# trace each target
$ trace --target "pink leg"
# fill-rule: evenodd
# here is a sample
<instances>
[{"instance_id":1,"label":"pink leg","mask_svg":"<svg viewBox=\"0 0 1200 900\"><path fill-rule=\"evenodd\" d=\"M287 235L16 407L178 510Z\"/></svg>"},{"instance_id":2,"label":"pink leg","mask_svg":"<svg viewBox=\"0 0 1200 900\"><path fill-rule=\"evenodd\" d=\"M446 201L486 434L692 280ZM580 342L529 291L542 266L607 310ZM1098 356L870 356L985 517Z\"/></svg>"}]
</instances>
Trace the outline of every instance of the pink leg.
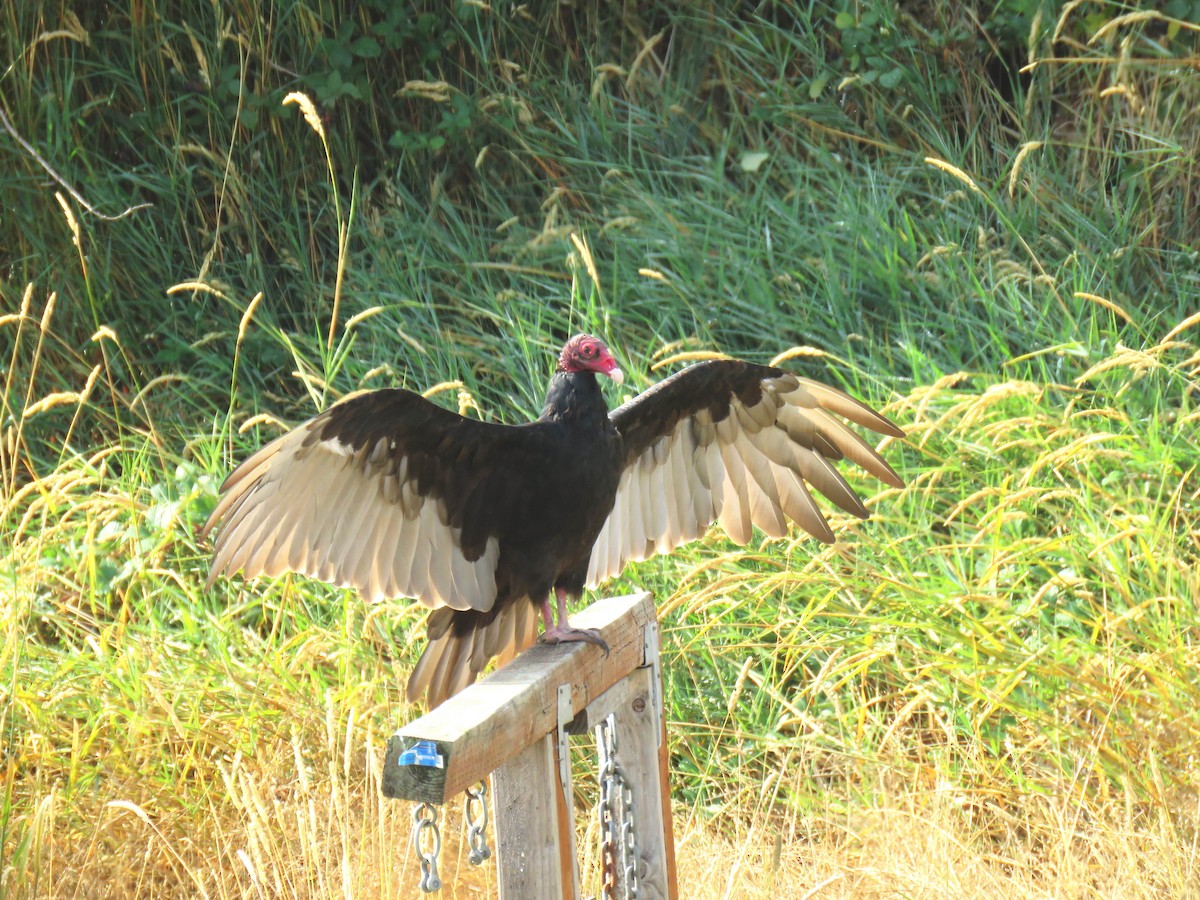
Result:
<instances>
[{"instance_id":1,"label":"pink leg","mask_svg":"<svg viewBox=\"0 0 1200 900\"><path fill-rule=\"evenodd\" d=\"M607 656L609 649L597 629L580 629L571 627L568 622L567 597L565 590L556 589L557 611L557 624L551 624L551 608L548 598L542 602L540 608L544 629L541 640L548 643L579 642L593 643L603 648Z\"/></svg>"},{"instance_id":2,"label":"pink leg","mask_svg":"<svg viewBox=\"0 0 1200 900\"><path fill-rule=\"evenodd\" d=\"M540 605L540 610L543 628L543 632L550 632L554 627L555 620L553 611L548 598L545 598Z\"/></svg>"}]
</instances>

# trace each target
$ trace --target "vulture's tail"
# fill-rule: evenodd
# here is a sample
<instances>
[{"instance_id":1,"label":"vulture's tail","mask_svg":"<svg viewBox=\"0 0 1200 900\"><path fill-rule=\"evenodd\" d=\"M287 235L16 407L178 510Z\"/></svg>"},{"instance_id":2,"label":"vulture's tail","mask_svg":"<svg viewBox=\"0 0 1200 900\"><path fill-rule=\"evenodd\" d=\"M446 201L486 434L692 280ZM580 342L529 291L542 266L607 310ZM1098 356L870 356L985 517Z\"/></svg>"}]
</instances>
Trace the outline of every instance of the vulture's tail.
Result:
<instances>
[{"instance_id":1,"label":"vulture's tail","mask_svg":"<svg viewBox=\"0 0 1200 900\"><path fill-rule=\"evenodd\" d=\"M498 664L503 665L536 641L538 632L538 610L530 601L523 597L515 602L498 603L486 612L440 608L430 614L427 624L428 644L410 675L406 692L409 702L415 702L424 691L430 710L472 683L493 657L498 657Z\"/></svg>"}]
</instances>

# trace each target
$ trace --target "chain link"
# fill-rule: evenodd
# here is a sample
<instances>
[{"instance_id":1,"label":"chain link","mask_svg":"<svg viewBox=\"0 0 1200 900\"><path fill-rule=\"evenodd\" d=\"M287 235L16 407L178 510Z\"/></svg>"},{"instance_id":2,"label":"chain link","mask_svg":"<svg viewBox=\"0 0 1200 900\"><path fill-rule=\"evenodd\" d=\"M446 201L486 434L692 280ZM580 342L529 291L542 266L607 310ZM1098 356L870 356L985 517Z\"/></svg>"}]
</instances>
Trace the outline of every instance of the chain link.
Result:
<instances>
[{"instance_id":1,"label":"chain link","mask_svg":"<svg viewBox=\"0 0 1200 900\"><path fill-rule=\"evenodd\" d=\"M431 893L439 891L443 885L438 872L438 859L441 847L441 840L434 806L425 801L414 808L412 815L414 825L413 834L413 844L419 860L421 875L419 886L422 892Z\"/></svg>"},{"instance_id":2,"label":"chain link","mask_svg":"<svg viewBox=\"0 0 1200 900\"><path fill-rule=\"evenodd\" d=\"M489 820L486 782L480 782L479 787L468 788L465 793L464 818L468 825L469 862L476 867L491 857L491 850L487 843L485 831Z\"/></svg>"},{"instance_id":3,"label":"chain link","mask_svg":"<svg viewBox=\"0 0 1200 900\"><path fill-rule=\"evenodd\" d=\"M618 759L615 716L610 714L595 727L599 758L600 801L598 807L598 815L601 834L601 862L602 872L601 897L605 900L612 900L615 896L617 866L619 861L623 871L624 900L637 900L639 893L637 841L634 826L634 800L631 788Z\"/></svg>"}]
</instances>

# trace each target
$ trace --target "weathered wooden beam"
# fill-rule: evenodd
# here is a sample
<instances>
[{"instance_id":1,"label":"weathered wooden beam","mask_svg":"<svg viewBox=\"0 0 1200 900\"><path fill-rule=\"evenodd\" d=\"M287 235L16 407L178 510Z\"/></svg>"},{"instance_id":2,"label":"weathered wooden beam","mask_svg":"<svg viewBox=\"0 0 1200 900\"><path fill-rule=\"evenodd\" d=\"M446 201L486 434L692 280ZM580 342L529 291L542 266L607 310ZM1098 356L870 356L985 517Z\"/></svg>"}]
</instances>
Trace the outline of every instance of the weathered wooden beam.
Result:
<instances>
[{"instance_id":1,"label":"weathered wooden beam","mask_svg":"<svg viewBox=\"0 0 1200 900\"><path fill-rule=\"evenodd\" d=\"M570 617L573 627L597 628L610 648L609 656L593 644L573 643L554 645L538 644L425 715L399 729L389 740L384 765L382 791L388 797L441 804L479 781L547 734L555 732L560 722L559 685L569 685L571 716L580 712L632 670L647 664L644 630L657 619L649 593L600 600ZM408 751L407 764L401 764L401 755Z\"/></svg>"},{"instance_id":2,"label":"weathered wooden beam","mask_svg":"<svg viewBox=\"0 0 1200 900\"><path fill-rule=\"evenodd\" d=\"M657 664L658 634L656 622L646 632L647 652L655 657L594 700L572 723L572 732L579 733L596 727L611 713L615 718L617 754L629 783L635 805L633 817L637 854L638 896L647 900L675 900L678 896L669 783L669 763L660 668ZM618 866L616 873L614 896L625 896L626 873Z\"/></svg>"},{"instance_id":3,"label":"weathered wooden beam","mask_svg":"<svg viewBox=\"0 0 1200 900\"><path fill-rule=\"evenodd\" d=\"M572 900L576 895L571 836L574 826L563 797L554 734L549 734L528 747L495 771L492 776L496 830L498 875L502 898L560 900Z\"/></svg>"}]
</instances>

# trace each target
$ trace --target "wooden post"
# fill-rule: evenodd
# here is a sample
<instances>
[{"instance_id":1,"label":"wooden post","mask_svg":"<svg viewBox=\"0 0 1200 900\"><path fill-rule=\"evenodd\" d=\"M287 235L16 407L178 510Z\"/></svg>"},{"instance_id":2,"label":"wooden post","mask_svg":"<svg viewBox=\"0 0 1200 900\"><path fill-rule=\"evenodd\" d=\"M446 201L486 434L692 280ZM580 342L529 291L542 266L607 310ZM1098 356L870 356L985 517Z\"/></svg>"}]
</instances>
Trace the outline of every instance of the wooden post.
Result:
<instances>
[{"instance_id":1,"label":"wooden post","mask_svg":"<svg viewBox=\"0 0 1200 900\"><path fill-rule=\"evenodd\" d=\"M383 771L383 794L390 797L441 804L493 773L493 794L501 900L560 900L579 896L567 733L580 733L614 712L618 755L633 793L640 897L677 899L658 647L658 625L649 593L600 601L571 617L574 626L597 628L611 649L608 655L592 644L537 645L421 718L399 729L389 741Z\"/></svg>"},{"instance_id":2,"label":"wooden post","mask_svg":"<svg viewBox=\"0 0 1200 900\"><path fill-rule=\"evenodd\" d=\"M575 898L574 863L571 842L562 840L562 835L573 831L573 823L568 815L560 783L554 735L546 735L495 771L492 777L497 843L499 882L503 898Z\"/></svg>"},{"instance_id":3,"label":"wooden post","mask_svg":"<svg viewBox=\"0 0 1200 900\"><path fill-rule=\"evenodd\" d=\"M647 628L647 662L593 701L573 723L572 731L580 732L598 726L609 714L613 714L616 727L616 747L635 802L634 826L638 858L639 897L648 900L678 897L669 791L668 755L662 697L661 674L658 663L658 631L656 622ZM615 896L624 896L625 872L618 867Z\"/></svg>"}]
</instances>

